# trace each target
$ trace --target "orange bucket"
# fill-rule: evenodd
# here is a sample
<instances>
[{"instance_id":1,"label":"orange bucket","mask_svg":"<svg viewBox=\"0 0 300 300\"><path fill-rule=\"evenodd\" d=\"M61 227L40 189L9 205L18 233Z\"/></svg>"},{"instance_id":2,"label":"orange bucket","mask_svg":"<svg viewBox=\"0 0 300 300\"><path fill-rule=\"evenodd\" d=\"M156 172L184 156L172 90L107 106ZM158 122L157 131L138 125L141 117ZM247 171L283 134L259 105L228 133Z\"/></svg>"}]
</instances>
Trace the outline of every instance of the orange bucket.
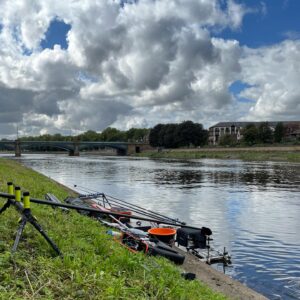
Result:
<instances>
[{"instance_id":1,"label":"orange bucket","mask_svg":"<svg viewBox=\"0 0 300 300\"><path fill-rule=\"evenodd\" d=\"M152 228L148 230L149 235L153 237L155 237L159 240L168 244L172 244L173 240L174 242L174 237L176 233L176 229L170 228Z\"/></svg>"}]
</instances>

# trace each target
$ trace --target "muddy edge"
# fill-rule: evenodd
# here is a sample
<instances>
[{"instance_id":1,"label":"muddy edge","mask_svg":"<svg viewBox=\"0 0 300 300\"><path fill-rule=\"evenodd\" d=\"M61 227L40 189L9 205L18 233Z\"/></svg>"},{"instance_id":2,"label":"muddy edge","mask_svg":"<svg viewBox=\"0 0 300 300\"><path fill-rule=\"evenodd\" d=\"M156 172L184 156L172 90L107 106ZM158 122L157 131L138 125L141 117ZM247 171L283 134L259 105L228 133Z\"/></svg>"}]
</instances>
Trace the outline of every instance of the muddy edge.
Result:
<instances>
[{"instance_id":1,"label":"muddy edge","mask_svg":"<svg viewBox=\"0 0 300 300\"><path fill-rule=\"evenodd\" d=\"M183 265L181 266L185 272L190 272L196 274L196 279L205 284L215 291L219 292L225 295L231 299L239 299L243 300L254 299L256 300L267 299L267 298L239 282L234 280L228 276L214 269L210 266L203 262L202 262L191 254L186 252L179 248L175 247L178 252L182 254L186 257Z\"/></svg>"}]
</instances>

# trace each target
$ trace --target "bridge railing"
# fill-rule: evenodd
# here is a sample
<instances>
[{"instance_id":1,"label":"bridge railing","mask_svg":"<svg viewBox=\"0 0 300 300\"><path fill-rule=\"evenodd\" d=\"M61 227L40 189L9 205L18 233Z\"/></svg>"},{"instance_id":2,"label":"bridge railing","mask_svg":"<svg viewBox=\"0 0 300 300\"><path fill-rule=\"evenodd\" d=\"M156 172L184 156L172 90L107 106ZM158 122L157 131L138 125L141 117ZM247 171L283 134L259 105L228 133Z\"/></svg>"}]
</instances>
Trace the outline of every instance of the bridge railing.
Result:
<instances>
[{"instance_id":1,"label":"bridge railing","mask_svg":"<svg viewBox=\"0 0 300 300\"><path fill-rule=\"evenodd\" d=\"M15 150L15 156L21 156L22 149L30 147L44 146L61 149L69 152L69 155L74 156L79 156L80 150L92 147L107 147L112 148L117 150L117 155L122 155L133 154L141 151L143 145L148 145L144 143L115 142L107 142L85 141L28 141L16 140L14 141L0 141L0 146L9 147Z\"/></svg>"}]
</instances>

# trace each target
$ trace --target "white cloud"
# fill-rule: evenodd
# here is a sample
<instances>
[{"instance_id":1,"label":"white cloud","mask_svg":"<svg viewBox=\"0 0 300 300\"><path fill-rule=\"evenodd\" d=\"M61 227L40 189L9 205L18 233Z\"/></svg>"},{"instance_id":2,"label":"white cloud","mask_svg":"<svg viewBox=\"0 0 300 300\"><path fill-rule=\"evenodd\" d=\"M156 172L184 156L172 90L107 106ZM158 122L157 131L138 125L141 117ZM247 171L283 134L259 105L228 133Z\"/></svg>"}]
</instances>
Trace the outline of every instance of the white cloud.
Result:
<instances>
[{"instance_id":1,"label":"white cloud","mask_svg":"<svg viewBox=\"0 0 300 300\"><path fill-rule=\"evenodd\" d=\"M261 8L261 12L263 16L267 15L268 11L268 9L266 3L263 1L260 2Z\"/></svg>"},{"instance_id":2,"label":"white cloud","mask_svg":"<svg viewBox=\"0 0 300 300\"><path fill-rule=\"evenodd\" d=\"M271 89L267 83L272 79L273 89L280 90L277 85L286 85L285 80L274 79L269 73L267 63L282 69L291 61L279 57L277 66L269 48L255 50L241 49L237 41L228 41L211 37L211 30L230 28L236 30L241 27L244 15L250 12L248 8L232 0L228 0L223 7L218 0L182 0L158 1L140 0L136 2L125 3L123 8L117 1L88 0L76 1L32 1L18 0L13 2L1 0L0 21L2 27L0 34L0 98L2 123L6 126L0 124L0 137L10 134L12 129L18 124L24 134L38 134L42 132L76 132L90 129L99 130L112 125L121 128L128 128L132 126L152 126L159 122L178 122L189 119L206 124L226 118L236 119L246 115L250 104L239 104L227 88L238 79L255 86L244 91L246 97L253 97L258 102L251 109L248 117L263 117L269 103L266 96ZM69 47L65 50L58 45L51 49L40 49L40 42L44 37L50 23L56 18L71 25L67 38ZM273 94L286 110L292 102L292 93ZM277 45L287 54L291 55L291 47L297 43L290 42L289 46ZM291 59L297 56L297 49ZM299 74L294 70L292 76ZM292 89L292 80L288 83ZM297 88L293 95L297 96ZM257 68L261 72L254 72Z\"/></svg>"},{"instance_id":3,"label":"white cloud","mask_svg":"<svg viewBox=\"0 0 300 300\"><path fill-rule=\"evenodd\" d=\"M300 38L300 32L298 31L287 31L283 33L283 37L287 38L285 39L295 40L299 40Z\"/></svg>"},{"instance_id":4,"label":"white cloud","mask_svg":"<svg viewBox=\"0 0 300 300\"><path fill-rule=\"evenodd\" d=\"M298 81L300 74L300 41L293 41L287 40L280 44L259 49L245 49L245 55L241 62L243 73L242 71L243 80L253 86L245 90L240 96L256 100L256 103L252 106L246 119L265 120L298 120L300 115L300 87Z\"/></svg>"}]
</instances>

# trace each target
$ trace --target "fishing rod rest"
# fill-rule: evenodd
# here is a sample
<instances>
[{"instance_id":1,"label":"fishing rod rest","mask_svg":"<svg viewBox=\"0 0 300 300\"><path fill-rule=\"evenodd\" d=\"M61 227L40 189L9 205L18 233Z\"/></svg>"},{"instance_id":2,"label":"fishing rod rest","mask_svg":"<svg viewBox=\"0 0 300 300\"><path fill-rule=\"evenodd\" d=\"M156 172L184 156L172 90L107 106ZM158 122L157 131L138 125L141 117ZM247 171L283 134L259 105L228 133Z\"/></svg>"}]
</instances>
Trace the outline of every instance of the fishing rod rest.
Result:
<instances>
[{"instance_id":1,"label":"fishing rod rest","mask_svg":"<svg viewBox=\"0 0 300 300\"><path fill-rule=\"evenodd\" d=\"M46 233L38 222L36 218L32 215L30 207L31 202L30 197L30 193L26 191L23 193L23 199L21 195L21 188L18 186L14 186L12 182L8 182L7 185L8 196L14 196L12 197L7 197L7 201L0 211L0 214L12 205L14 206L17 211L21 214L21 218L20 223L16 236L12 250L12 252L16 252L18 246L23 232L27 222L29 222L45 239L48 243L58 255L62 256L62 254L58 247L50 238ZM22 204L22 199L24 200Z\"/></svg>"},{"instance_id":2,"label":"fishing rod rest","mask_svg":"<svg viewBox=\"0 0 300 300\"><path fill-rule=\"evenodd\" d=\"M2 208L0 210L0 214L1 214L7 209L8 209L13 202L14 201L8 198L6 202ZM14 194L14 190L13 183L11 182L7 182L7 188L8 194L12 195Z\"/></svg>"}]
</instances>

